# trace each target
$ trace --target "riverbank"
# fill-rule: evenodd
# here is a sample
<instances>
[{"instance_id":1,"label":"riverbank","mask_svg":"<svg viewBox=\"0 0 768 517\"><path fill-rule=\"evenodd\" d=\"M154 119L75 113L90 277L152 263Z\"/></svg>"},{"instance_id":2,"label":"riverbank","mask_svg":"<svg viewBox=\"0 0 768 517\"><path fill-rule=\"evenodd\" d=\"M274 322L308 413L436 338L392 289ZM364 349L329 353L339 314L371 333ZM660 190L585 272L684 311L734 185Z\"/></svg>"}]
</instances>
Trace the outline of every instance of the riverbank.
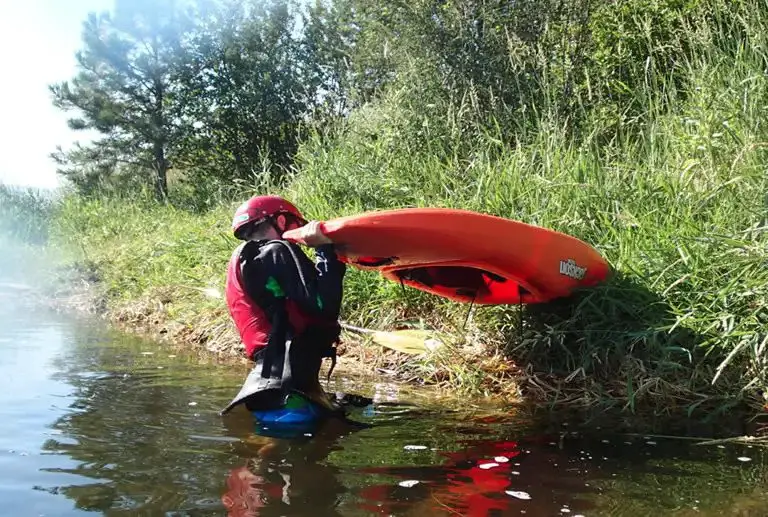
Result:
<instances>
[{"instance_id":1,"label":"riverbank","mask_svg":"<svg viewBox=\"0 0 768 517\"><path fill-rule=\"evenodd\" d=\"M345 285L344 320L358 326L389 330L411 323L452 335L456 346L430 357L405 356L363 343L346 334L341 363L401 380L434 385L472 396L494 395L557 407L604 407L630 411L711 414L744 406L760 411L762 378L753 374L756 361L740 343L760 336L761 294L768 282L759 266L766 250L739 235L754 211L746 195L762 182L758 168L744 168L742 182L712 178L718 192L733 190L732 195L713 196L711 191L683 187L696 184L671 175L672 164L651 182L638 171L630 191L622 178L611 179L597 162L580 190L564 175L577 173L563 163L560 182L548 191L551 209L538 208L523 219L572 233L596 246L609 260L617 273L610 282L577 296L541 307L525 307L520 329L517 307L475 307L468 317L468 307L401 287L372 274L351 269ZM228 230L235 202L223 202L211 211L195 212L147 200L107 198L92 200L71 197L63 199L54 219L51 245L68 250L74 279L98 293L96 309L122 328L141 332L177 346L196 347L205 353L238 360L240 347L222 300L210 294L222 291L226 262L237 243ZM356 206L332 207L327 201L342 199L309 189L333 186L333 182L317 183L310 165L285 194L305 208L309 217L349 214ZM496 163L504 178L517 182L511 164ZM580 212L574 208L558 210L568 200L594 218L566 217ZM693 215L692 207L708 199L713 210ZM535 209L536 201L514 193L509 198ZM676 183L666 194L655 187L658 180ZM604 200L589 193L598 187L607 194ZM529 172L528 182L550 182ZM725 300L739 301L725 307L717 304ZM435 174L447 174L446 168L432 169ZM717 382L711 383L726 358ZM718 235L704 229L720 227ZM450 205L445 198L434 205ZM489 163L485 174L495 174ZM639 206L654 201L645 211ZM725 286L718 278L730 278Z\"/></svg>"},{"instance_id":2,"label":"riverbank","mask_svg":"<svg viewBox=\"0 0 768 517\"><path fill-rule=\"evenodd\" d=\"M710 417L741 408L758 415L762 413L761 382L748 383L753 370L746 353L732 361L714 385L711 381L725 356L740 349L726 347L735 336L750 337L760 333L709 334L709 355L699 347L706 343L689 324L707 322L701 299L713 293L693 291L671 273L660 278L657 273L684 267L683 260L662 262L659 258L681 252L673 247L633 248L633 252L645 258L656 253L656 275L642 276L636 262L627 261L631 238L623 242L595 244L617 270L610 282L577 296L540 307L525 307L521 318L516 307L469 307L392 284L371 273L350 269L346 284L343 320L359 326L388 330L409 325L437 330L452 337L452 346L420 358L398 354L345 333L337 371L380 376L388 380L432 386L440 391L470 398L487 397L563 409L606 409ZM162 342L165 346L199 350L201 356L225 362L244 363L237 337L221 297L226 263L237 242L229 233L229 220L237 202L223 203L211 211L195 212L147 200L107 198L89 200L65 195L51 212L48 243L45 252L58 267L51 272L46 285L55 286L52 297L39 293L57 308L100 315L118 328ZM731 241L730 250L743 250L742 262L732 260L734 252L716 255L715 271L729 266L734 273L731 286L751 286L753 292L721 290L723 297L759 296L761 269L739 269L745 259L758 260L762 249ZM760 310L731 314L741 328L760 315ZM713 246L713 241L701 237L684 241L686 245ZM645 223L634 235L656 231L653 225ZM616 259L616 249L624 249L625 262ZM701 267L691 270L700 277L709 272ZM295 189L284 193L302 199ZM689 250L691 263L701 264ZM304 185L300 178L293 188Z\"/></svg>"}]
</instances>

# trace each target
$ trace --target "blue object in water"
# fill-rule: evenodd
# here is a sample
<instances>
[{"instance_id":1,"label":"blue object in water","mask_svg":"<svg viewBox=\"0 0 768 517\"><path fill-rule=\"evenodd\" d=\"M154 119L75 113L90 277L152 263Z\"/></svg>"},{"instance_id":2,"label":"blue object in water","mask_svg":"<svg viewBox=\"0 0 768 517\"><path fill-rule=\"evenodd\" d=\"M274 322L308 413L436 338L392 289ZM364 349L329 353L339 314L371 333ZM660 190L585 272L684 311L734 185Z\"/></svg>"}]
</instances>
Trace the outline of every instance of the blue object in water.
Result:
<instances>
[{"instance_id":1,"label":"blue object in water","mask_svg":"<svg viewBox=\"0 0 768 517\"><path fill-rule=\"evenodd\" d=\"M323 414L319 406L296 394L290 394L284 407L276 410L251 411L256 421L256 431L257 435L279 438L293 438L303 435L313 434L315 428Z\"/></svg>"},{"instance_id":2,"label":"blue object in water","mask_svg":"<svg viewBox=\"0 0 768 517\"><path fill-rule=\"evenodd\" d=\"M321 409L315 404L300 396L295 394L290 394L286 402L285 407L276 410L254 411L252 413L258 422L262 424L302 424L314 422L320 419L322 415Z\"/></svg>"}]
</instances>

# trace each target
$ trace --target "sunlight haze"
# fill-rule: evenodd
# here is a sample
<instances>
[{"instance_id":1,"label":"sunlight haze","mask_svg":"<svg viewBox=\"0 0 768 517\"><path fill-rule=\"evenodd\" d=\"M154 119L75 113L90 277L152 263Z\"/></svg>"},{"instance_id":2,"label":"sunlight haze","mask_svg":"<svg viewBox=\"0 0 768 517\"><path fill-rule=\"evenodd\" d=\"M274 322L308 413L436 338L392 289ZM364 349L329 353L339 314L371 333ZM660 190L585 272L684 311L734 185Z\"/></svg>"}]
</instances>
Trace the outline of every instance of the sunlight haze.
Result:
<instances>
[{"instance_id":1,"label":"sunlight haze","mask_svg":"<svg viewBox=\"0 0 768 517\"><path fill-rule=\"evenodd\" d=\"M2 147L0 154L0 182L16 185L50 188L58 184L54 163L49 157L59 144L66 149L76 140L84 140L84 136L69 129L66 124L67 114L53 107L48 89L49 84L71 78L75 72L75 53L79 48L82 22L90 11L111 10L112 0L0 0L0 45L5 73L0 85L0 111L3 121L0 136Z\"/></svg>"}]
</instances>

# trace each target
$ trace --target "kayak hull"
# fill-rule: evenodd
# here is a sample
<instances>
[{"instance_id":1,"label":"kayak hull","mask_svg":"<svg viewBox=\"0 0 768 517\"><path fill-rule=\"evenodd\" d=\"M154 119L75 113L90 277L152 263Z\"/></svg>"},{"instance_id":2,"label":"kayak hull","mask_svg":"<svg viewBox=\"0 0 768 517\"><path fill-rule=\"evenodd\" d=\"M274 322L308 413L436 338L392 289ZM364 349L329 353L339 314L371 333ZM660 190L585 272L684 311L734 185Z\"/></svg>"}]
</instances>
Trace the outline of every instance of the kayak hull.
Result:
<instances>
[{"instance_id":1,"label":"kayak hull","mask_svg":"<svg viewBox=\"0 0 768 517\"><path fill-rule=\"evenodd\" d=\"M611 272L607 261L590 245L574 237L552 230L521 222L465 210L441 208L407 208L372 212L329 220L322 224L323 232L336 244L341 260L357 268L378 271L387 279L456 301L495 305L500 304L540 303L572 294L574 290L593 286L605 280ZM284 233L284 238L301 243L299 230Z\"/></svg>"}]
</instances>

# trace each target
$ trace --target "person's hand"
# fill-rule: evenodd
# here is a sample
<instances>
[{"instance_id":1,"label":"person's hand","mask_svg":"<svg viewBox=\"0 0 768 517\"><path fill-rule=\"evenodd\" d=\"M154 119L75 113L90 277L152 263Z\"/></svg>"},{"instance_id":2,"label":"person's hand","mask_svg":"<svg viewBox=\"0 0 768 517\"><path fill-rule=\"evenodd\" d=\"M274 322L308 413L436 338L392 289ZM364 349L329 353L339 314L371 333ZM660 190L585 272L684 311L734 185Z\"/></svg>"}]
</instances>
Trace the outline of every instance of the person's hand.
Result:
<instances>
[{"instance_id":1,"label":"person's hand","mask_svg":"<svg viewBox=\"0 0 768 517\"><path fill-rule=\"evenodd\" d=\"M301 240L308 246L315 247L326 244L332 244L332 241L322 233L320 221L311 221L301 228Z\"/></svg>"}]
</instances>

